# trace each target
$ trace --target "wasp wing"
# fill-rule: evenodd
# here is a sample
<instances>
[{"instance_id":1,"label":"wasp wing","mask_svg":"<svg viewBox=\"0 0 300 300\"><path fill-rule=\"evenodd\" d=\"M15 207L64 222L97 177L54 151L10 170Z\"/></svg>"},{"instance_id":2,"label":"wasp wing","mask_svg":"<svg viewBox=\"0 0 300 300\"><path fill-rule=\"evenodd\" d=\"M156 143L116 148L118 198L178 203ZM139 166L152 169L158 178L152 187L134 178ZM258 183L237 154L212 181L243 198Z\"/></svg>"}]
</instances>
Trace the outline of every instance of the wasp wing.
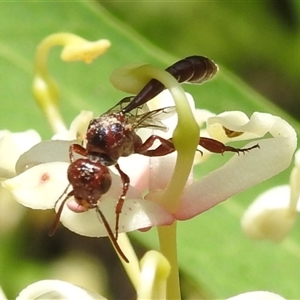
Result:
<instances>
[{"instance_id":1,"label":"wasp wing","mask_svg":"<svg viewBox=\"0 0 300 300\"><path fill-rule=\"evenodd\" d=\"M129 121L132 125L133 129L148 128L165 131L169 130L168 129L161 121L172 116L176 113L176 107L174 106L170 106L172 107L168 107L162 108L144 113L136 116L132 116Z\"/></svg>"},{"instance_id":2,"label":"wasp wing","mask_svg":"<svg viewBox=\"0 0 300 300\"><path fill-rule=\"evenodd\" d=\"M115 112L119 112L125 107L133 100L134 96L129 96L131 97L126 97L122 99L114 106L104 113L105 114L109 114Z\"/></svg>"},{"instance_id":3,"label":"wasp wing","mask_svg":"<svg viewBox=\"0 0 300 300\"><path fill-rule=\"evenodd\" d=\"M136 96L130 96L122 99L114 106L104 113L105 114L109 114L122 111L135 97ZM129 112L126 113L126 115L130 116L134 116L141 115L150 111L146 103L142 105L135 108Z\"/></svg>"}]
</instances>

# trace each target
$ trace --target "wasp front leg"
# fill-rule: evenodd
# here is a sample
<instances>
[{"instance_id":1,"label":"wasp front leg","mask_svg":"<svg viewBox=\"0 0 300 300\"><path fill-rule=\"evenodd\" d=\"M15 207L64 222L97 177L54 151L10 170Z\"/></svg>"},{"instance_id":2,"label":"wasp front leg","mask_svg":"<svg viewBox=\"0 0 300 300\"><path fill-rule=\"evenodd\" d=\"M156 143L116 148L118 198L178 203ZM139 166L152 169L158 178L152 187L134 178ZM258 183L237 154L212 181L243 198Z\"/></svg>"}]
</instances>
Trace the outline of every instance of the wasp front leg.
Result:
<instances>
[{"instance_id":1,"label":"wasp front leg","mask_svg":"<svg viewBox=\"0 0 300 300\"><path fill-rule=\"evenodd\" d=\"M115 167L119 173L123 184L122 192L118 200L115 210L116 215L115 232L115 240L119 239L118 238L119 224L119 218L122 211L122 208L124 204L125 198L129 188L130 182L130 180L127 174L124 173L120 168L118 164L116 164Z\"/></svg>"},{"instance_id":2,"label":"wasp front leg","mask_svg":"<svg viewBox=\"0 0 300 300\"><path fill-rule=\"evenodd\" d=\"M69 148L69 154L70 162L74 162L75 158L74 160L74 153L76 153L82 156L87 157L88 152L87 151L84 147L78 144L72 144Z\"/></svg>"}]
</instances>

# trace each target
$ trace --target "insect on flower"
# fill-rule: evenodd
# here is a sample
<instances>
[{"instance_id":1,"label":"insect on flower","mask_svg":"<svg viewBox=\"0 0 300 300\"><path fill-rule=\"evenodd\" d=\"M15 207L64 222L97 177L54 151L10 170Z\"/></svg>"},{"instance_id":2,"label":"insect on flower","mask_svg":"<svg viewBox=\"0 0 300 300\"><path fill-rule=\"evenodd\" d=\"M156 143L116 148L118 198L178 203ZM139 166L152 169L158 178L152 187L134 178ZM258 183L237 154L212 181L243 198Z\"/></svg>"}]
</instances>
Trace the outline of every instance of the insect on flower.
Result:
<instances>
[{"instance_id":1,"label":"insect on flower","mask_svg":"<svg viewBox=\"0 0 300 300\"><path fill-rule=\"evenodd\" d=\"M69 149L70 165L67 172L68 179L72 189L69 193L65 191L59 200L67 193L60 205L50 235L54 234L59 222L63 208L67 200L73 196L81 211L95 209L99 218L103 223L113 244L124 260L128 261L117 243L120 216L130 182L129 178L121 169L118 163L118 159L135 153L147 156L163 156L176 151L171 139L165 139L156 135L151 135L144 143L136 131L141 128L166 129L161 120L175 113L175 106L162 108L150 111L145 103L153 98L165 89L165 85L153 78L136 96L127 97L123 99L115 106L99 117L91 120L86 133L86 145L72 144ZM218 69L216 65L206 57L198 56L191 56L177 62L166 69L179 83L187 82L200 84L214 76ZM108 166L114 166L120 175L123 186L115 208L116 220L114 234L105 217L99 208L98 204L103 194L107 193L111 185L111 178ZM199 145L212 152L221 153L225 151L244 152L259 146L257 145L250 148L239 149L227 146L215 140L207 138L200 138ZM156 140L161 144L156 149L150 149ZM80 154L83 158L75 159L74 154Z\"/></svg>"}]
</instances>

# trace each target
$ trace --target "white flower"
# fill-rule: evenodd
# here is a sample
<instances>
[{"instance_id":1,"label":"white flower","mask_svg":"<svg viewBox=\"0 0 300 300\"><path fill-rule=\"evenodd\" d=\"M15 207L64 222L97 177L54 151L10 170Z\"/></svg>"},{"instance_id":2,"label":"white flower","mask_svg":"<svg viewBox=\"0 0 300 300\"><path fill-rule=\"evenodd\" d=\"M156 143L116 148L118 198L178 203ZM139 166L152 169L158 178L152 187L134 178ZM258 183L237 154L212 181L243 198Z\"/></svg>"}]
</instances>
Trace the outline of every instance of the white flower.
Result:
<instances>
[{"instance_id":1,"label":"white flower","mask_svg":"<svg viewBox=\"0 0 300 300\"><path fill-rule=\"evenodd\" d=\"M18 159L21 154L29 149L34 145L40 142L41 138L37 132L33 130L28 130L24 132L18 132L14 133L7 130L2 130L0 133L0 179L9 178L16 175L15 166ZM24 211L19 205L16 205L16 202L12 200L11 194L0 185L0 201L1 207L0 230L1 233L6 233L13 229L18 223ZM12 214L11 212L15 212Z\"/></svg>"},{"instance_id":2,"label":"white flower","mask_svg":"<svg viewBox=\"0 0 300 300\"><path fill-rule=\"evenodd\" d=\"M291 173L290 180L290 185L286 185L278 186L268 190L260 195L248 208L244 214L241 223L243 230L248 237L255 239L268 239L274 241L280 241L288 235L294 226L296 221L297 213L300 209L299 197L300 195L300 151L298 150L295 155L295 165Z\"/></svg>"},{"instance_id":3,"label":"white flower","mask_svg":"<svg viewBox=\"0 0 300 300\"><path fill-rule=\"evenodd\" d=\"M265 180L277 174L288 167L295 149L297 140L295 131L289 124L280 118L266 113L254 113L249 120L242 112L227 112L208 119L207 131L213 138L217 136L223 140L237 140L261 138L242 148L249 147L259 143L260 148L253 149L245 154L237 153L227 163L194 183L192 173L191 173L179 202L179 207L174 207L172 211L166 210L159 202L160 196L168 184L173 173L176 153L162 157L142 157L138 155L133 155L120 159L120 165L123 171L132 179L134 172L136 176L132 181L138 190L131 186L127 195L120 217L120 233L154 226L171 224L176 219L183 220L191 218L209 209L233 195ZM68 148L72 141L48 141L37 145L21 158L17 165L17 169L22 173L28 164L31 168L14 178L4 182L3 185L11 191L19 202L29 207L41 209L52 208L59 209L61 201L55 206L56 201L67 186ZM107 235L105 228L100 222L95 211L91 210L80 213L71 210L71 206L67 205L63 210L60 221L71 230L83 235L94 236L100 236ZM102 196L98 206L107 219L110 226L114 229L115 217L115 206L122 189L122 184L119 176L112 174L112 185L108 192ZM141 193L149 190L145 200ZM270 134L268 138L260 139L265 135ZM134 161L137 157L141 158L138 163Z\"/></svg>"},{"instance_id":4,"label":"white flower","mask_svg":"<svg viewBox=\"0 0 300 300\"><path fill-rule=\"evenodd\" d=\"M219 137L221 141L236 140L242 140L252 138L260 138L266 135L267 137L263 139L256 140L244 146L243 149L259 143L259 148L254 149L244 154L236 154L226 163L221 167L200 179L200 180L186 187L181 198L180 206L175 215L177 219L185 219L190 218L210 208L234 195L263 181L281 172L289 166L295 150L297 142L297 137L295 131L287 122L280 118L271 114L255 112L249 120L243 112L225 112L215 117L209 118L207 130L211 137Z\"/></svg>"}]
</instances>

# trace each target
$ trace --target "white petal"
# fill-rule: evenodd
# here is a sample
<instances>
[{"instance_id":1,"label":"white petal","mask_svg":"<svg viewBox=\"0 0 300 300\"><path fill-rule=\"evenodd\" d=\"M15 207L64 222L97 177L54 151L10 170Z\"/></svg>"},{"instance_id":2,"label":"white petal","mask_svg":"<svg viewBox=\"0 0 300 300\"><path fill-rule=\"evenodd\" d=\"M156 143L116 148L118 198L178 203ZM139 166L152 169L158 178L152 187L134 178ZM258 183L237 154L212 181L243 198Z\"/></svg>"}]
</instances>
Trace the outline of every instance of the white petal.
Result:
<instances>
[{"instance_id":1,"label":"white petal","mask_svg":"<svg viewBox=\"0 0 300 300\"><path fill-rule=\"evenodd\" d=\"M75 139L84 140L90 122L93 118L93 112L89 111L81 111L81 112L72 122L70 126L70 132L72 132L76 135L72 138Z\"/></svg>"},{"instance_id":2,"label":"white petal","mask_svg":"<svg viewBox=\"0 0 300 300\"><path fill-rule=\"evenodd\" d=\"M169 90L165 90L149 101L147 104L150 110L150 111L164 107L173 106L174 106L174 101L172 96Z\"/></svg>"},{"instance_id":3,"label":"white petal","mask_svg":"<svg viewBox=\"0 0 300 300\"><path fill-rule=\"evenodd\" d=\"M94 292L92 292L82 288L66 282L58 280L43 280L34 283L26 287L19 295L16 300L25 300L32 299L30 300L39 299L55 299L76 300L86 300L103 299L107 299Z\"/></svg>"},{"instance_id":4,"label":"white petal","mask_svg":"<svg viewBox=\"0 0 300 300\"><path fill-rule=\"evenodd\" d=\"M58 162L52 163L41 164L31 168L17 176L13 178L3 181L2 185L11 192L16 200L23 205L35 209L46 209L53 208L55 201L59 198L66 188L68 184L67 175L67 169L70 163L63 163Z\"/></svg>"},{"instance_id":5,"label":"white petal","mask_svg":"<svg viewBox=\"0 0 300 300\"><path fill-rule=\"evenodd\" d=\"M254 149L244 154L239 155L235 154L226 164L204 177L199 181L187 187L183 193L180 207L175 216L180 219L188 219L212 207L234 195L263 181L277 174L285 169L290 165L294 151L296 147L296 134L287 137L273 138L258 141L261 149ZM253 143L244 146L247 147L253 145Z\"/></svg>"},{"instance_id":6,"label":"white petal","mask_svg":"<svg viewBox=\"0 0 300 300\"><path fill-rule=\"evenodd\" d=\"M286 299L280 296L281 295L276 294L266 291L252 291L254 292L249 292L241 294L238 295L233 297L227 298L227 300L284 300Z\"/></svg>"},{"instance_id":7,"label":"white petal","mask_svg":"<svg viewBox=\"0 0 300 300\"><path fill-rule=\"evenodd\" d=\"M257 138L262 137L268 132L274 137L283 137L294 136L296 135L294 130L287 122L280 118L267 113L254 112L249 121L248 117L244 113L237 111L229 111L208 119L207 124L207 130L210 136L225 143L229 141L233 141ZM224 131L224 127L232 131L242 133L244 133L236 137L228 137Z\"/></svg>"},{"instance_id":8,"label":"white petal","mask_svg":"<svg viewBox=\"0 0 300 300\"><path fill-rule=\"evenodd\" d=\"M167 90L164 90L159 94L148 102L148 106L150 110L154 110L159 108L171 106L175 105L173 97L169 90L165 89ZM191 94L187 93L185 93L186 96L189 104L192 110L195 110L195 103L193 98Z\"/></svg>"},{"instance_id":9,"label":"white petal","mask_svg":"<svg viewBox=\"0 0 300 300\"><path fill-rule=\"evenodd\" d=\"M286 185L284 186L279 186L269 190L259 196L247 209L242 218L241 223L244 233L249 237L255 239L268 239L274 241L280 241L289 234L295 223L296 219L296 213L291 211L289 208L290 190L290 186Z\"/></svg>"},{"instance_id":10,"label":"white petal","mask_svg":"<svg viewBox=\"0 0 300 300\"><path fill-rule=\"evenodd\" d=\"M69 148L71 144L77 143L77 140L70 141L54 140L50 140L46 141L39 143L30 149L22 155L20 157L16 164L16 169L17 175L28 169L39 164L47 163L52 162L70 162L69 155Z\"/></svg>"},{"instance_id":11,"label":"white petal","mask_svg":"<svg viewBox=\"0 0 300 300\"><path fill-rule=\"evenodd\" d=\"M12 176L15 174L15 165L20 155L29 149L34 145L40 142L41 139L38 133L34 130L28 130L24 132L13 133L6 130L0 131L0 176L4 178Z\"/></svg>"},{"instance_id":12,"label":"white petal","mask_svg":"<svg viewBox=\"0 0 300 300\"><path fill-rule=\"evenodd\" d=\"M74 140L76 139L80 140L84 140L87 130L88 126L90 122L93 117L93 112L87 111L81 111L79 115L75 117L70 126L70 129L63 132L60 132L56 134L51 138L54 140Z\"/></svg>"},{"instance_id":13,"label":"white petal","mask_svg":"<svg viewBox=\"0 0 300 300\"><path fill-rule=\"evenodd\" d=\"M119 227L119 232L128 232L143 228L145 228L160 225L168 225L174 223L174 218L165 210L154 202L141 199L128 199L125 200L120 216ZM91 209L82 213L75 213L71 211L65 206L61 217L61 221L65 227L81 235L95 237L108 236L107 231L102 222L99 218L95 209ZM115 209L117 200L106 195L104 195L100 201L99 208L107 220L113 232L115 231L115 222L116 218Z\"/></svg>"},{"instance_id":14,"label":"white petal","mask_svg":"<svg viewBox=\"0 0 300 300\"><path fill-rule=\"evenodd\" d=\"M197 124L201 127L208 119L215 116L216 114L211 112L211 111L204 109L195 109L194 114ZM202 137L202 134L201 135Z\"/></svg>"}]
</instances>

